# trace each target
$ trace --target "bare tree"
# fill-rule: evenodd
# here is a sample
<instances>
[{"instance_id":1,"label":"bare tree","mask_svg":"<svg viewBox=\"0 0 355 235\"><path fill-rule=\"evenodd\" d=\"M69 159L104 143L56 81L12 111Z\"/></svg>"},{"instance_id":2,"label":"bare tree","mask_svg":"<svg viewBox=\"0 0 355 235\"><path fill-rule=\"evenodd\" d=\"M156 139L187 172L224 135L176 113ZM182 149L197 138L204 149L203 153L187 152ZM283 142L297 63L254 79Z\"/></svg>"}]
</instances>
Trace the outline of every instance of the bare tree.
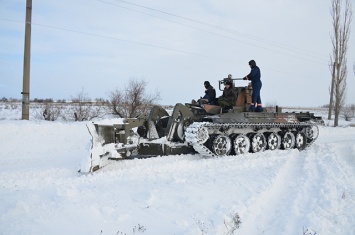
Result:
<instances>
[{"instance_id":1,"label":"bare tree","mask_svg":"<svg viewBox=\"0 0 355 235\"><path fill-rule=\"evenodd\" d=\"M63 108L62 104L55 103L51 102L43 102L45 103L41 103L33 104L32 109L33 116L34 118L39 120L43 119L47 121L56 121L62 114Z\"/></svg>"},{"instance_id":2,"label":"bare tree","mask_svg":"<svg viewBox=\"0 0 355 235\"><path fill-rule=\"evenodd\" d=\"M61 106L53 104L54 103L46 103L45 105L45 109L43 111L42 115L45 120L49 121L53 121L57 120L60 116L62 108Z\"/></svg>"},{"instance_id":3,"label":"bare tree","mask_svg":"<svg viewBox=\"0 0 355 235\"><path fill-rule=\"evenodd\" d=\"M146 89L148 82L142 79L140 80L134 79L130 79L128 85L122 90L117 88L113 91L107 92L110 99L110 106L112 113L121 117L135 117L140 114L147 113L151 108L160 98L160 93L161 92L157 91L153 94L146 94Z\"/></svg>"},{"instance_id":4,"label":"bare tree","mask_svg":"<svg viewBox=\"0 0 355 235\"><path fill-rule=\"evenodd\" d=\"M351 5L349 0L346 0L344 14L342 20L341 6L342 8L342 0L332 0L331 13L333 21L333 31L331 37L332 44L333 48L333 52L331 56L331 60L330 67L332 74L332 80L331 85L329 110L328 115L328 119L331 119L331 113L334 106L334 126L338 126L338 120L341 108L344 104L345 94L346 89L347 69L347 57L346 57L348 46L348 42L350 34L350 25L352 18L352 10Z\"/></svg>"},{"instance_id":5,"label":"bare tree","mask_svg":"<svg viewBox=\"0 0 355 235\"><path fill-rule=\"evenodd\" d=\"M64 115L63 118L65 120L70 120L74 119L74 121L88 121L92 120L96 118L101 118L105 116L105 107L102 105L92 102L87 93L85 93L83 88L82 87L82 91L77 94L76 96L71 98L72 104L71 103L71 108L68 110L69 114Z\"/></svg>"},{"instance_id":6,"label":"bare tree","mask_svg":"<svg viewBox=\"0 0 355 235\"><path fill-rule=\"evenodd\" d=\"M355 104L350 104L352 105L347 105L344 107L343 107L342 111L342 115L346 121L351 121L355 116Z\"/></svg>"}]
</instances>

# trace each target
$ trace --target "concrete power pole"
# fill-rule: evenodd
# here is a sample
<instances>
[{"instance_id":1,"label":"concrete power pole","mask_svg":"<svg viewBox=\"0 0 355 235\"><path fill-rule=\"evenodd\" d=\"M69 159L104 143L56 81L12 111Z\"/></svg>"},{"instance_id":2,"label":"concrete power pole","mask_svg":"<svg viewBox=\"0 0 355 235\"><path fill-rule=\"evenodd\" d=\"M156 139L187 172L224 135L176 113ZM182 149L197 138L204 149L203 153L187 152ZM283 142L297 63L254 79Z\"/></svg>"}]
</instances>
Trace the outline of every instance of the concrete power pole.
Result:
<instances>
[{"instance_id":1,"label":"concrete power pole","mask_svg":"<svg viewBox=\"0 0 355 235\"><path fill-rule=\"evenodd\" d=\"M23 79L23 89L21 93L22 95L22 120L29 120L29 111L30 97L29 99L30 91L30 61L31 33L32 4L32 0L26 0L26 17L25 32L24 53Z\"/></svg>"}]
</instances>

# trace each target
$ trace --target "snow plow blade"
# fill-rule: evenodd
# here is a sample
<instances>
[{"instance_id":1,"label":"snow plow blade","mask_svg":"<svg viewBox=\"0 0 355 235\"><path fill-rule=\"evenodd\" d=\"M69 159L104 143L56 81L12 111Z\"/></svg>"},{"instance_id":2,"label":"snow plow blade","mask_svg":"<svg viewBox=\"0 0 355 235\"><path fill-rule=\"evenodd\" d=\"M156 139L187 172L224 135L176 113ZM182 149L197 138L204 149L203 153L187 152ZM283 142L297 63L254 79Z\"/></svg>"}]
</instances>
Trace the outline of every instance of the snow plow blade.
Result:
<instances>
[{"instance_id":1,"label":"snow plow blade","mask_svg":"<svg viewBox=\"0 0 355 235\"><path fill-rule=\"evenodd\" d=\"M81 166L80 173L87 173L96 171L107 165L112 160L117 160L139 158L144 158L161 155L170 155L194 153L193 147L183 143L183 136L179 136L178 132L183 135L182 125L178 125L183 118L183 116L187 117L194 116L187 107L181 104L177 104L171 116L161 106L154 106L151 110L149 115L142 115L136 118L129 118L123 119L123 123L117 124L96 124L94 123L86 125L91 136L91 147L89 157L85 159ZM167 140L176 140L177 138L182 140L179 142L172 142Z\"/></svg>"},{"instance_id":2,"label":"snow plow blade","mask_svg":"<svg viewBox=\"0 0 355 235\"><path fill-rule=\"evenodd\" d=\"M118 151L113 151L114 147L114 130L112 126L108 125L88 124L87 127L89 132L91 136L91 147L89 157L86 162L83 162L80 171L81 173L93 172L107 165L109 158L119 157Z\"/></svg>"},{"instance_id":3,"label":"snow plow blade","mask_svg":"<svg viewBox=\"0 0 355 235\"><path fill-rule=\"evenodd\" d=\"M88 130L91 136L91 147L89 157L86 162L83 163L80 172L84 173L87 172L93 172L105 166L109 163L109 160L119 160L127 157L128 153L137 148L136 144L132 144L127 135L131 134L132 130L130 129L127 130L127 124L116 124L112 125L98 124L87 124ZM124 138L127 140L123 142L117 142L117 138Z\"/></svg>"}]
</instances>

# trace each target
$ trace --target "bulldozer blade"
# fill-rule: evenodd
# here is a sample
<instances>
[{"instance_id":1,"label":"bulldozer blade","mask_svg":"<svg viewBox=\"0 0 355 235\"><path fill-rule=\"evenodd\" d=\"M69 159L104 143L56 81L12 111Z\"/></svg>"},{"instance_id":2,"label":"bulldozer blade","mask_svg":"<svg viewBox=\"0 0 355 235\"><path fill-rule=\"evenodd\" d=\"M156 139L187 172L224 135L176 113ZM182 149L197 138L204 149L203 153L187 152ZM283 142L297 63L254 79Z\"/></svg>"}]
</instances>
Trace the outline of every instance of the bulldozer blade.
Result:
<instances>
[{"instance_id":1,"label":"bulldozer blade","mask_svg":"<svg viewBox=\"0 0 355 235\"><path fill-rule=\"evenodd\" d=\"M116 150L117 146L115 146L114 139L114 131L113 126L108 126L93 124L87 124L87 128L91 136L91 147L89 157L84 160L81 165L79 172L84 173L88 173L93 172L107 165L110 158L120 158L118 151Z\"/></svg>"}]
</instances>

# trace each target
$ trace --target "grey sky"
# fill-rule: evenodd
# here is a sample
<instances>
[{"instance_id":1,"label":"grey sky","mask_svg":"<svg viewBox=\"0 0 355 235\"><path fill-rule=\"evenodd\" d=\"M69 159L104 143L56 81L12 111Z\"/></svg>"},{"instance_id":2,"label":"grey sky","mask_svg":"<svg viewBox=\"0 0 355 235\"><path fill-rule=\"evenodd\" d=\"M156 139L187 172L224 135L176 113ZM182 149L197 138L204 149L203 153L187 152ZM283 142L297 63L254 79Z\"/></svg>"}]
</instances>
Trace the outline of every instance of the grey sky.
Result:
<instances>
[{"instance_id":1,"label":"grey sky","mask_svg":"<svg viewBox=\"0 0 355 235\"><path fill-rule=\"evenodd\" d=\"M261 94L264 105L271 103L283 106L320 106L329 102L329 94L330 74L328 66L331 49L330 33L332 29L330 11L330 0L251 0L247 1L237 0L171 1L153 0L149 1L137 0L132 1L104 0L60 0L33 0L31 63L31 79L30 98L43 98L66 99L76 95L83 89L92 98L107 98L108 91L124 87L131 78L144 79L149 82L148 92L153 93L157 90L161 91L161 104L171 104L188 102L203 95L204 91L203 83L206 79L217 88L217 81L231 73L235 78L244 76L250 72L248 61L254 59L261 70L263 86ZM0 97L21 97L22 80L25 8L25 0L0 0ZM347 103L355 103L355 77L352 68L355 60L354 27L353 19L348 55L348 76Z\"/></svg>"}]
</instances>

